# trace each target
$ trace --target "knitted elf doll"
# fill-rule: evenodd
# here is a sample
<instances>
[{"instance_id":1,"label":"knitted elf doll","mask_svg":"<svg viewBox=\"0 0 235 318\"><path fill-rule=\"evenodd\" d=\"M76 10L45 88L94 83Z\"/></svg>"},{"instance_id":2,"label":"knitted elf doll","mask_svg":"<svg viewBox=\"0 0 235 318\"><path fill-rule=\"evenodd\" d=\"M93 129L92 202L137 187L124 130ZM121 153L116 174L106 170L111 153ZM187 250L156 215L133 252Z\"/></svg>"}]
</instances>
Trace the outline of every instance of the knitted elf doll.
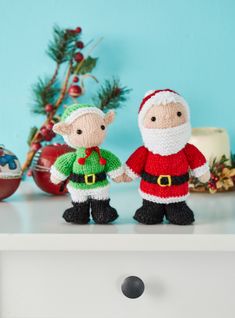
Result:
<instances>
[{"instance_id":1,"label":"knitted elf doll","mask_svg":"<svg viewBox=\"0 0 235 318\"><path fill-rule=\"evenodd\" d=\"M112 110L106 114L96 107L90 105L80 104L75 104L66 108L60 122L54 125L53 130L62 136L68 145L76 149L74 152L67 153L59 157L51 168L51 182L57 184L69 178L67 188L71 196L73 206L65 211L63 216L66 221L71 223L84 224L88 223L90 219L90 208L93 219L96 223L105 224L114 221L118 216L117 212L114 208L110 206L109 189L109 184L107 176L116 182L122 181L123 169L120 160L112 153L99 147L105 139L107 126L113 122L115 114Z\"/></svg>"},{"instance_id":2,"label":"knitted elf doll","mask_svg":"<svg viewBox=\"0 0 235 318\"><path fill-rule=\"evenodd\" d=\"M126 169L124 179L127 183L140 176L141 180L139 192L143 200L143 204L136 212L134 217L138 222L146 224L153 224L162 223L164 216L171 223L181 225L186 225L194 222L194 215L191 209L187 205L185 201L188 195L188 189L189 171L202 182L207 182L210 178L209 169L204 156L194 145L188 143L191 133L189 108L182 96L169 89L149 91L142 101L139 109L138 122L144 144L133 153L126 162Z\"/></svg>"}]
</instances>

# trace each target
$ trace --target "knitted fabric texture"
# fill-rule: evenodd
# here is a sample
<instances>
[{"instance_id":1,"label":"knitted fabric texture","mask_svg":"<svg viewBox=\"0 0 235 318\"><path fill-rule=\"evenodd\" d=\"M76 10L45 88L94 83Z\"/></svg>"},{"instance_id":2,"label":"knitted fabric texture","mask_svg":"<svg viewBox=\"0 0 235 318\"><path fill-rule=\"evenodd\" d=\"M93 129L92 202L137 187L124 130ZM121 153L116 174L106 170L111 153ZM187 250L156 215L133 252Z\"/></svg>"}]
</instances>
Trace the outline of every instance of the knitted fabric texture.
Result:
<instances>
[{"instance_id":1,"label":"knitted fabric texture","mask_svg":"<svg viewBox=\"0 0 235 318\"><path fill-rule=\"evenodd\" d=\"M166 208L166 217L169 222L173 224L180 225L189 225L193 223L194 221L194 215L192 210L187 206L186 202L181 202L179 203L175 203L167 205L166 204L165 210Z\"/></svg>"},{"instance_id":2,"label":"knitted fabric texture","mask_svg":"<svg viewBox=\"0 0 235 318\"><path fill-rule=\"evenodd\" d=\"M51 169L51 173L58 176L58 178L63 178L64 181L72 173L87 175L96 174L101 172L105 172L109 175L110 174L111 176L119 171L120 175L122 174L122 169L120 160L113 154L109 151L102 149L100 149L101 156L106 159L106 165L101 165L99 161L99 156L97 152L93 151L90 156L86 159L86 163L82 165L78 162L79 158L87 156L85 152L86 148L82 147L83 148L78 148L76 152L71 152L63 155L58 158L54 164ZM75 189L79 189L88 190L106 186L109 183L107 179L103 181L93 183L95 184L77 183L69 181L69 185Z\"/></svg>"},{"instance_id":3,"label":"knitted fabric texture","mask_svg":"<svg viewBox=\"0 0 235 318\"><path fill-rule=\"evenodd\" d=\"M135 213L135 214L133 218L137 221L144 224L158 224L163 222L164 215L165 213L165 209L163 204L154 203L150 201L144 200L143 199L143 204Z\"/></svg>"},{"instance_id":4,"label":"knitted fabric texture","mask_svg":"<svg viewBox=\"0 0 235 318\"><path fill-rule=\"evenodd\" d=\"M92 105L86 104L73 104L65 109L64 113L62 114L61 121L68 123L71 123L74 119L78 118L78 117L88 113L95 113L103 117L104 117L104 113L98 108Z\"/></svg>"},{"instance_id":5,"label":"knitted fabric texture","mask_svg":"<svg viewBox=\"0 0 235 318\"><path fill-rule=\"evenodd\" d=\"M65 211L63 215L64 220L69 223L82 224L87 224L90 220L90 203L89 201L85 201L87 202L79 203L72 202L74 206L66 210Z\"/></svg>"},{"instance_id":6,"label":"knitted fabric texture","mask_svg":"<svg viewBox=\"0 0 235 318\"><path fill-rule=\"evenodd\" d=\"M92 200L91 203L91 211L92 217L95 223L100 224L105 224L110 223L117 219L118 217L118 215L117 210L110 206L110 200Z\"/></svg>"},{"instance_id":7,"label":"knitted fabric texture","mask_svg":"<svg viewBox=\"0 0 235 318\"><path fill-rule=\"evenodd\" d=\"M180 176L186 174L190 169L193 171L199 171L198 168L206 165L206 159L196 147L188 143L182 150L175 154L164 156L158 154L154 154L143 146L137 149L126 162L126 174L132 178L141 177L142 170L154 176L159 176L163 175L168 176ZM178 185L174 185L162 186L156 182L156 184L150 183L142 179L140 185L140 194L143 199L157 203L164 203L166 204L184 201L188 195L188 182Z\"/></svg>"}]
</instances>

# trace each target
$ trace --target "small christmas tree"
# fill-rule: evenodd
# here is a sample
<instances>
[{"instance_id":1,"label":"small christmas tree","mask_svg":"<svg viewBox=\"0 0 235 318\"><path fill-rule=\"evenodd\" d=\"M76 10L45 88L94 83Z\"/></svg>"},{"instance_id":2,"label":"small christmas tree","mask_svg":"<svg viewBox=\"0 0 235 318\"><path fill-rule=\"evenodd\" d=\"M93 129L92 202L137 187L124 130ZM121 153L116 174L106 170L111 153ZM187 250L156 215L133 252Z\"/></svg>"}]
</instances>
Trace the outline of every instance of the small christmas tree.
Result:
<instances>
[{"instance_id":1,"label":"small christmas tree","mask_svg":"<svg viewBox=\"0 0 235 318\"><path fill-rule=\"evenodd\" d=\"M53 37L48 45L47 54L55 63L55 69L52 77L40 78L33 86L33 96L32 113L43 115L46 117L41 127L32 127L29 134L28 140L29 150L24 164L22 168L24 172L29 168L36 152L41 148L44 143L52 141L55 135L52 129L54 124L60 120L60 106L67 102L69 103L69 98L76 101L79 97L85 93L83 80L87 77L93 78L97 82L99 81L91 74L97 63L98 59L90 55L100 41L99 39L92 47L92 40L86 46L81 39L82 30L80 26L75 29L65 29L55 26L53 30ZM107 80L99 88L97 93L93 98L95 105L104 111L111 109L115 109L119 108L126 98L130 90L121 86L119 80L118 79ZM61 78L60 72L62 67L66 69L64 78ZM85 57L82 51L90 45L91 47Z\"/></svg>"}]
</instances>

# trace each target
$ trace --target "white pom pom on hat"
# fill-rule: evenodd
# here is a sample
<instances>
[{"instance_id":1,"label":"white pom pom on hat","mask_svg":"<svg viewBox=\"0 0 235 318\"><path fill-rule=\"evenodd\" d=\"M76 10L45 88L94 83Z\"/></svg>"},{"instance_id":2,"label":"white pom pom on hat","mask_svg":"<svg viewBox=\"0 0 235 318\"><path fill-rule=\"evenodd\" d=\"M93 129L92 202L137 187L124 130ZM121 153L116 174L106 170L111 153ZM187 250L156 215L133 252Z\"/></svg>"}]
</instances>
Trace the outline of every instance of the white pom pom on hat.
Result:
<instances>
[{"instance_id":1,"label":"white pom pom on hat","mask_svg":"<svg viewBox=\"0 0 235 318\"><path fill-rule=\"evenodd\" d=\"M153 105L165 105L171 103L180 103L185 106L188 115L188 119L189 121L189 116L190 114L188 105L184 98L176 92L170 89L163 89L161 90L151 90L146 93L143 99L139 108L139 116L138 114L139 119L139 123L141 123L147 112Z\"/></svg>"}]
</instances>

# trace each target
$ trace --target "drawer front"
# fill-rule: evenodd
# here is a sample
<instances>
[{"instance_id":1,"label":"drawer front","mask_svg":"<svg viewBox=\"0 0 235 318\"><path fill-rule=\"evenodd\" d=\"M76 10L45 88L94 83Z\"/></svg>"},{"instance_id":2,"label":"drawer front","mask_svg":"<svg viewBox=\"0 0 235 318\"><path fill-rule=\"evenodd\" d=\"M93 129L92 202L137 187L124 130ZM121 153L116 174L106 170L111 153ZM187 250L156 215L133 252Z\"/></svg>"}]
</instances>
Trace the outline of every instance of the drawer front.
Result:
<instances>
[{"instance_id":1,"label":"drawer front","mask_svg":"<svg viewBox=\"0 0 235 318\"><path fill-rule=\"evenodd\" d=\"M234 298L235 292L235 253L163 252L70 252L5 252L1 254L0 281L0 318L7 318L94 318L153 318L157 317L166 318L197 318L201 317L214 318L235 318L235 312ZM143 295L135 299L130 299L122 294L121 285L125 278L133 275L139 277L144 282L145 288Z\"/></svg>"}]
</instances>

